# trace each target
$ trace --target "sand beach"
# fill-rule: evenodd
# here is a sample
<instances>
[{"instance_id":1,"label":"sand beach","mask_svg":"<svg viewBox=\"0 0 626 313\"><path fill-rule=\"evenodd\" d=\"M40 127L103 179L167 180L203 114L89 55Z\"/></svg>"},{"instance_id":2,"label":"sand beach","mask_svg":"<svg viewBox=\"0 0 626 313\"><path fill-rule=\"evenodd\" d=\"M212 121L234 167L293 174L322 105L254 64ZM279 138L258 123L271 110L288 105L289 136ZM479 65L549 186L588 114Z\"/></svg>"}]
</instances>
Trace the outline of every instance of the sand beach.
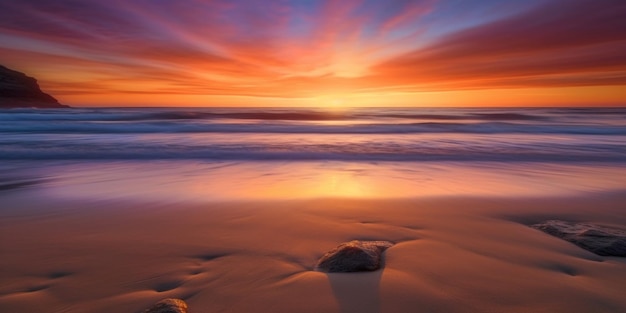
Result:
<instances>
[{"instance_id":1,"label":"sand beach","mask_svg":"<svg viewBox=\"0 0 626 313\"><path fill-rule=\"evenodd\" d=\"M0 114L0 246L0 312L131 312L140 313L164 298L184 299L192 313L233 312L551 312L626 312L626 258L596 254L530 226L547 220L590 224L626 232L625 112L621 109L361 109L340 114L305 109L75 109L58 111L18 110ZM327 273L314 270L318 260L330 250L352 240L393 242L383 253L383 267L373 272ZM596 230L582 232L600 238ZM284 120L286 115L306 120Z\"/></svg>"},{"instance_id":2,"label":"sand beach","mask_svg":"<svg viewBox=\"0 0 626 313\"><path fill-rule=\"evenodd\" d=\"M585 221L623 228L626 222L624 193L612 193L563 198L537 197L431 197L411 199L360 199L336 198L305 200L242 201L169 204L122 200L57 200L52 202L40 197L33 201L33 190L24 189L0 195L3 203L0 221L1 240L0 309L4 312L140 312L162 298L182 298L189 304L191 312L618 312L626 310L626 300L623 296L626 278L625 258L599 256L527 226L545 219ZM388 240L396 244L385 252L384 266L381 270L363 273L324 273L313 271L313 265L323 253L340 243L355 240Z\"/></svg>"}]
</instances>

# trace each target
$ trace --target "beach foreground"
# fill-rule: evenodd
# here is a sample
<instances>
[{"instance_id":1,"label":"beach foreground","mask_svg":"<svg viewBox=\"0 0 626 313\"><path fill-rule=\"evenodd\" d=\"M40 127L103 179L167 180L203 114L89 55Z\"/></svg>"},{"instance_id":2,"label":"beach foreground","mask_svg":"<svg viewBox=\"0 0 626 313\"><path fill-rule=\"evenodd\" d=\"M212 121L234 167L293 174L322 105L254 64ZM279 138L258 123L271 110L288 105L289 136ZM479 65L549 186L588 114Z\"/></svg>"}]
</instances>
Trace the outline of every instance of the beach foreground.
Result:
<instances>
[{"instance_id":1,"label":"beach foreground","mask_svg":"<svg viewBox=\"0 0 626 313\"><path fill-rule=\"evenodd\" d=\"M623 229L626 222L624 193L586 193L576 197L426 197L400 200L331 198L308 200L234 201L195 203L170 203L116 199L102 200L33 198L34 191L24 190L2 193L0 280L0 312L141 312L157 301L168 297L185 299L192 312L613 312L626 311L626 300L623 296L626 279L626 259L600 256L526 226L539 221L555 218L572 221L587 221ZM383 269L375 272L326 274L311 270L319 257L338 244L354 239L393 241L395 245L387 250Z\"/></svg>"}]
</instances>

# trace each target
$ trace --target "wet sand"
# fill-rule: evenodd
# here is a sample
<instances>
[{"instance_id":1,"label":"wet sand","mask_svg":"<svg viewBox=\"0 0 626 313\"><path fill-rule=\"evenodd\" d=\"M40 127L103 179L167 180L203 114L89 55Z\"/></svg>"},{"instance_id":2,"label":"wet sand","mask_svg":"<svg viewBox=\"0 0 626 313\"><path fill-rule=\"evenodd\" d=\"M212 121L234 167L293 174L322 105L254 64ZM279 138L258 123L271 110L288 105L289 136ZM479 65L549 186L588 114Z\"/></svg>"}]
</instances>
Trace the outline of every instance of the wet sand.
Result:
<instances>
[{"instance_id":1,"label":"wet sand","mask_svg":"<svg viewBox=\"0 0 626 313\"><path fill-rule=\"evenodd\" d=\"M207 201L202 203L117 200L46 199L28 188L1 192L0 229L0 312L141 312L158 300L169 297L185 299L192 312L557 312L626 312L626 259L600 256L526 226L538 221L557 218L572 221L585 221L626 229L626 193L588 193L566 197L428 197L409 199L362 199L334 198L280 201ZM391 241L397 244L386 251L384 269L369 273L329 274L311 271L319 256L340 243L354 239Z\"/></svg>"}]
</instances>

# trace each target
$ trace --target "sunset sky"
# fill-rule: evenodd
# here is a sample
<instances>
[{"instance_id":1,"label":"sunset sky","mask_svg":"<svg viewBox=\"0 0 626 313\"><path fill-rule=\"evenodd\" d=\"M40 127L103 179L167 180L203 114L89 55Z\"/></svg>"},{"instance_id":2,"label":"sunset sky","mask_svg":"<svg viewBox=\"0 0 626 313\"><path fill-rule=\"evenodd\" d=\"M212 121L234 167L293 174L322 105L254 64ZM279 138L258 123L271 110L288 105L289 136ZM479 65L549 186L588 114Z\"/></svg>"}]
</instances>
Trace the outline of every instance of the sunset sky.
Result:
<instances>
[{"instance_id":1,"label":"sunset sky","mask_svg":"<svg viewBox=\"0 0 626 313\"><path fill-rule=\"evenodd\" d=\"M626 105L626 0L349 0L283 0L188 0L184 1L152 0L0 0L0 64L37 77L43 89L64 103L75 106L457 106L501 106Z\"/></svg>"}]
</instances>

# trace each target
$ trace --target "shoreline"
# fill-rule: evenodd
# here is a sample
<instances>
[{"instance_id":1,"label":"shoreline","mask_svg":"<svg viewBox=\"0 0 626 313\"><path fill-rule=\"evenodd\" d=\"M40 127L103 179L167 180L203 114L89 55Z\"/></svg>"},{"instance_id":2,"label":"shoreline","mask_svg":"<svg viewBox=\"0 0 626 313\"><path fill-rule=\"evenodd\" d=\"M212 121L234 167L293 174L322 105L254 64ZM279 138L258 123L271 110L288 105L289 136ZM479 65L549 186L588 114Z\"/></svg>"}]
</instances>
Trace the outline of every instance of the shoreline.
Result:
<instances>
[{"instance_id":1,"label":"shoreline","mask_svg":"<svg viewBox=\"0 0 626 313\"><path fill-rule=\"evenodd\" d=\"M135 202L124 200L55 200L29 197L33 190L24 189L19 193L0 193L7 204L0 213L2 245L0 307L2 311L55 312L107 312L111 311L140 312L159 300L170 297L185 299L192 312L294 312L404 312L417 309L428 312L475 312L496 311L519 312L614 312L626 309L626 302L620 292L626 279L626 259L611 257L601 257L526 226L539 220L555 218L576 221L589 221L625 229L626 217L623 213L624 193L582 194L578 197L495 198L491 197L437 197L409 199L336 199L186 203ZM384 269L370 273L326 274L312 271L313 265L322 254L339 244L353 239L368 240L387 240L397 243L386 252Z\"/></svg>"}]
</instances>

